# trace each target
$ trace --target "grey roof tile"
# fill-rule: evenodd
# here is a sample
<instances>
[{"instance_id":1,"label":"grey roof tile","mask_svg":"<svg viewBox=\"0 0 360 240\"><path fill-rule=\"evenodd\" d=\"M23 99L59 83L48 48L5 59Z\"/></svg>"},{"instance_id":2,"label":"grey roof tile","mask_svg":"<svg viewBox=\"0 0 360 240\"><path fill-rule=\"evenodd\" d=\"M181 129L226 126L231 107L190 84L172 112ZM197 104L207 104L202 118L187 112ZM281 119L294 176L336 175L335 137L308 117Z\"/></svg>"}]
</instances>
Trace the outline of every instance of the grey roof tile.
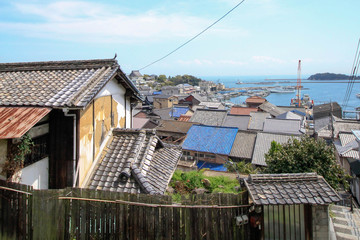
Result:
<instances>
[{"instance_id":1,"label":"grey roof tile","mask_svg":"<svg viewBox=\"0 0 360 240\"><path fill-rule=\"evenodd\" d=\"M201 109L197 109L192 116L189 121L198 123L210 126L222 126L224 121L227 114L227 110L219 110Z\"/></svg>"},{"instance_id":2,"label":"grey roof tile","mask_svg":"<svg viewBox=\"0 0 360 240\"><path fill-rule=\"evenodd\" d=\"M69 61L45 62L11 63L0 63L0 105L20 105L60 107L84 107L89 103L107 82L117 74L119 74L126 85L139 95L136 89L121 70L116 60L112 59L103 59L101 60Z\"/></svg>"},{"instance_id":3,"label":"grey roof tile","mask_svg":"<svg viewBox=\"0 0 360 240\"><path fill-rule=\"evenodd\" d=\"M136 130L114 129L112 138L109 140L108 147L104 149L103 158L99 160L98 166L94 170L88 183L88 187L113 191L135 193L164 194L165 191L180 158L182 151L180 147L162 143L155 134L154 130Z\"/></svg>"},{"instance_id":4,"label":"grey roof tile","mask_svg":"<svg viewBox=\"0 0 360 240\"><path fill-rule=\"evenodd\" d=\"M315 173L296 173L294 174L252 174L245 180L245 184L250 194L250 196L256 205L281 205L302 204L325 205L335 202L340 201L341 199L325 180L322 176L320 176Z\"/></svg>"}]
</instances>

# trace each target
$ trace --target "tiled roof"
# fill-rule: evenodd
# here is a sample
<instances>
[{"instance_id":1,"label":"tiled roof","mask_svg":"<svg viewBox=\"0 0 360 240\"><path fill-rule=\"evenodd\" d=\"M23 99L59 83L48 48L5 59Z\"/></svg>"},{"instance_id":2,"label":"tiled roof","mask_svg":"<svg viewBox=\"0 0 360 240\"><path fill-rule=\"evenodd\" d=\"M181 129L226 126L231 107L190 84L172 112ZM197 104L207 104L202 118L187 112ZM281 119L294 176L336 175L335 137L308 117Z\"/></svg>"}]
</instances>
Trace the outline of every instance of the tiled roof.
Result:
<instances>
[{"instance_id":1,"label":"tiled roof","mask_svg":"<svg viewBox=\"0 0 360 240\"><path fill-rule=\"evenodd\" d=\"M249 125L248 129L251 130L258 130L262 131L264 126L264 122L266 118L270 118L270 114L269 113L261 112L253 112L251 113L250 114L250 118Z\"/></svg>"},{"instance_id":2,"label":"tiled roof","mask_svg":"<svg viewBox=\"0 0 360 240\"><path fill-rule=\"evenodd\" d=\"M303 134L304 133L300 132L301 128L301 121L299 120L292 120L280 119L268 118L270 119L265 119L263 131L265 132L276 133L281 133L299 135Z\"/></svg>"},{"instance_id":3,"label":"tiled roof","mask_svg":"<svg viewBox=\"0 0 360 240\"><path fill-rule=\"evenodd\" d=\"M353 135L357 138L356 139L360 141L360 130L355 129L357 130L352 129L352 131Z\"/></svg>"},{"instance_id":4,"label":"tiled roof","mask_svg":"<svg viewBox=\"0 0 360 240\"><path fill-rule=\"evenodd\" d=\"M181 148L175 146L162 143L155 134L155 131L145 130L138 131L134 130L114 129L112 138L102 153L102 157L93 172L88 185L89 189L95 189L115 191L120 192L137 193L164 194L164 193L181 156Z\"/></svg>"},{"instance_id":5,"label":"tiled roof","mask_svg":"<svg viewBox=\"0 0 360 240\"><path fill-rule=\"evenodd\" d=\"M178 121L182 121L187 122L190 120L191 116L189 115L185 115L184 114L180 115L180 117L178 119Z\"/></svg>"},{"instance_id":6,"label":"tiled roof","mask_svg":"<svg viewBox=\"0 0 360 240\"><path fill-rule=\"evenodd\" d=\"M130 88L134 93L139 94L137 90L122 71L116 60L112 59L105 59L101 60L69 61L41 62L15 63L0 63L0 105L7 106L35 106L58 107L85 107L95 96L107 82L117 75L126 88Z\"/></svg>"},{"instance_id":7,"label":"tiled roof","mask_svg":"<svg viewBox=\"0 0 360 240\"><path fill-rule=\"evenodd\" d=\"M295 173L293 174L252 174L245 180L245 184L250 194L249 194L255 205L288 205L301 204L322 205L326 205L342 200L339 196L331 187L322 176L320 176L315 173Z\"/></svg>"},{"instance_id":8,"label":"tiled roof","mask_svg":"<svg viewBox=\"0 0 360 240\"><path fill-rule=\"evenodd\" d=\"M19 138L21 137L31 128L52 110L49 108L45 108L23 107L0 107L0 139L4 139Z\"/></svg>"},{"instance_id":9,"label":"tiled roof","mask_svg":"<svg viewBox=\"0 0 360 240\"><path fill-rule=\"evenodd\" d=\"M227 115L224 122L222 126L231 127L236 127L240 130L247 130L248 128L250 117L251 116L233 115Z\"/></svg>"},{"instance_id":10,"label":"tiled roof","mask_svg":"<svg viewBox=\"0 0 360 240\"><path fill-rule=\"evenodd\" d=\"M246 100L246 103L262 103L266 101L267 100L258 96L250 96L252 97L248 97Z\"/></svg>"},{"instance_id":11,"label":"tiled roof","mask_svg":"<svg viewBox=\"0 0 360 240\"><path fill-rule=\"evenodd\" d=\"M223 104L220 102L202 102L198 105L203 106L207 108L214 109L223 109L225 108Z\"/></svg>"},{"instance_id":12,"label":"tiled roof","mask_svg":"<svg viewBox=\"0 0 360 240\"><path fill-rule=\"evenodd\" d=\"M230 114L235 115L250 115L251 112L257 112L258 110L257 108L241 107L237 106L233 106L230 110Z\"/></svg>"},{"instance_id":13,"label":"tiled roof","mask_svg":"<svg viewBox=\"0 0 360 240\"><path fill-rule=\"evenodd\" d=\"M238 129L236 128L224 127L204 126L198 125L194 125L188 130L187 136L182 145L183 149L188 150L213 153L220 154L229 155L237 133Z\"/></svg>"},{"instance_id":14,"label":"tiled roof","mask_svg":"<svg viewBox=\"0 0 360 240\"><path fill-rule=\"evenodd\" d=\"M163 108L159 109L153 109L153 113L158 116L161 118L159 119L166 120L170 120L171 118L171 108Z\"/></svg>"},{"instance_id":15,"label":"tiled roof","mask_svg":"<svg viewBox=\"0 0 360 240\"><path fill-rule=\"evenodd\" d=\"M258 132L257 135L255 143L254 151L252 160L252 164L256 165L265 166L266 166L265 157L265 152L266 154L269 150L271 146L271 142L274 141L281 144L287 143L291 138L300 139L300 137L298 136L283 135L281 134L268 133Z\"/></svg>"},{"instance_id":16,"label":"tiled roof","mask_svg":"<svg viewBox=\"0 0 360 240\"><path fill-rule=\"evenodd\" d=\"M154 95L153 98L156 99L168 99L172 97L176 97L175 96L169 95L164 95L160 94L162 95Z\"/></svg>"},{"instance_id":17,"label":"tiled roof","mask_svg":"<svg viewBox=\"0 0 360 240\"><path fill-rule=\"evenodd\" d=\"M252 157L254 146L255 145L256 133L246 132L240 132L240 130L237 134L230 153L229 157L234 157L246 159L251 159Z\"/></svg>"},{"instance_id":18,"label":"tiled roof","mask_svg":"<svg viewBox=\"0 0 360 240\"><path fill-rule=\"evenodd\" d=\"M337 151L341 157L346 157L350 158L359 159L359 153L358 148L359 150L359 145L356 140L354 140L344 145L342 145L340 141L337 139L334 140L334 145Z\"/></svg>"},{"instance_id":19,"label":"tiled roof","mask_svg":"<svg viewBox=\"0 0 360 240\"><path fill-rule=\"evenodd\" d=\"M287 112L277 115L276 118L279 119L295 120L302 120L303 118L303 117L290 111L287 111Z\"/></svg>"},{"instance_id":20,"label":"tiled roof","mask_svg":"<svg viewBox=\"0 0 360 240\"><path fill-rule=\"evenodd\" d=\"M158 130L156 131L173 132L186 134L192 125L197 123L181 121L171 120L163 120L159 123L161 124L156 128Z\"/></svg>"},{"instance_id":21,"label":"tiled roof","mask_svg":"<svg viewBox=\"0 0 360 240\"><path fill-rule=\"evenodd\" d=\"M329 116L331 112L334 116L341 118L342 116L342 110L340 105L336 102L330 102L332 103L328 103L317 105L316 104L313 108L313 113L314 119L321 118L327 116Z\"/></svg>"},{"instance_id":22,"label":"tiled roof","mask_svg":"<svg viewBox=\"0 0 360 240\"><path fill-rule=\"evenodd\" d=\"M279 108L275 105L270 103L271 102L265 102L263 103L259 106L259 109L263 110L262 111L270 113L271 115L276 117L277 116L283 113L285 113L285 111L283 109Z\"/></svg>"},{"instance_id":23,"label":"tiled roof","mask_svg":"<svg viewBox=\"0 0 360 240\"><path fill-rule=\"evenodd\" d=\"M225 110L219 110L201 109L197 109L194 113L190 120L192 122L197 122L205 125L216 126L221 126L227 114L227 111Z\"/></svg>"},{"instance_id":24,"label":"tiled roof","mask_svg":"<svg viewBox=\"0 0 360 240\"><path fill-rule=\"evenodd\" d=\"M344 132L351 133L353 129L354 130L360 130L360 122L356 121L343 120L334 116L333 119L334 133L334 137L337 138L339 133L341 132L346 133ZM325 137L330 138L332 134L331 125L331 118L329 117L325 117L320 119L319 123L319 119L315 120L315 129L319 137ZM323 127L319 129L319 125Z\"/></svg>"}]
</instances>

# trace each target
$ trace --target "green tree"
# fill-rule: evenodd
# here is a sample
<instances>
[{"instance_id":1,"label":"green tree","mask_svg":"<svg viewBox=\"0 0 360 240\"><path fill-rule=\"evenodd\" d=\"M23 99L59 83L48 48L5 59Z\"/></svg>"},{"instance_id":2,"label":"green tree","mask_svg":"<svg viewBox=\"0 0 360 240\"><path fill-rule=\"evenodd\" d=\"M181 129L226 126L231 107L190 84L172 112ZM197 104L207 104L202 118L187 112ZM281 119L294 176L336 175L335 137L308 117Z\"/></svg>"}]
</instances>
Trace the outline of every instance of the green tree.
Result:
<instances>
[{"instance_id":1,"label":"green tree","mask_svg":"<svg viewBox=\"0 0 360 240\"><path fill-rule=\"evenodd\" d=\"M161 83L165 82L167 79L166 75L161 74L161 75L158 76L157 81Z\"/></svg>"},{"instance_id":2,"label":"green tree","mask_svg":"<svg viewBox=\"0 0 360 240\"><path fill-rule=\"evenodd\" d=\"M267 173L296 173L315 172L324 177L327 182L335 189L339 188L340 184L343 184L345 188L348 188L348 184L347 180L350 178L337 163L333 147L327 145L325 141L321 139L320 140L316 140L305 135L301 140L296 139L292 139L287 143L282 145L274 141L271 143L271 147L269 151L265 156L267 167L264 171Z\"/></svg>"}]
</instances>

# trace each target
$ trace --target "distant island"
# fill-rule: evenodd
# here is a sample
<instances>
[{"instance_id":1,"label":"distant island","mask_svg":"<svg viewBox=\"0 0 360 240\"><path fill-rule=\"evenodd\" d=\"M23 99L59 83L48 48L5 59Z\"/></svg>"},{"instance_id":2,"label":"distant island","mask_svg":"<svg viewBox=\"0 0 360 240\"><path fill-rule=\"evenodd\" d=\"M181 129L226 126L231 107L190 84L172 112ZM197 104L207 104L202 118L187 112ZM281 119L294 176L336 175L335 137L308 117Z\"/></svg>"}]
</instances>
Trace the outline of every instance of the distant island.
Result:
<instances>
[{"instance_id":1,"label":"distant island","mask_svg":"<svg viewBox=\"0 0 360 240\"><path fill-rule=\"evenodd\" d=\"M307 79L309 80L349 80L350 76L344 74L326 73L317 73L313 75L312 75ZM360 77L356 77L355 79L359 80L360 78Z\"/></svg>"}]
</instances>

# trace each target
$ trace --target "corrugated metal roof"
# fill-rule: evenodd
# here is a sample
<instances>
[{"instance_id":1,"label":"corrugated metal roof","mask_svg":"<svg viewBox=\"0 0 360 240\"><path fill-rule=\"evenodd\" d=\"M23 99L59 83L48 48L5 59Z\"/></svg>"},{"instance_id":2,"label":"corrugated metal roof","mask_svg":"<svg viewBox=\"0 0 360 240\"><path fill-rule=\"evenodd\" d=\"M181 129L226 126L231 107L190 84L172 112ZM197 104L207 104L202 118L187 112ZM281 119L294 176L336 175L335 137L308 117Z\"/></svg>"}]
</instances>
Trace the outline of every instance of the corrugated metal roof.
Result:
<instances>
[{"instance_id":1,"label":"corrugated metal roof","mask_svg":"<svg viewBox=\"0 0 360 240\"><path fill-rule=\"evenodd\" d=\"M281 144L287 143L289 139L293 138L298 139L300 139L300 137L292 136L288 135L284 135L269 133L265 133L259 132L257 135L255 143L254 151L252 160L252 164L257 165L266 166L265 159L265 155L269 150L271 146L271 142L274 141Z\"/></svg>"},{"instance_id":2,"label":"corrugated metal roof","mask_svg":"<svg viewBox=\"0 0 360 240\"><path fill-rule=\"evenodd\" d=\"M0 107L0 139L4 139L19 138L24 135L27 131L51 111L51 108L20 107Z\"/></svg>"},{"instance_id":3,"label":"corrugated metal roof","mask_svg":"<svg viewBox=\"0 0 360 240\"><path fill-rule=\"evenodd\" d=\"M250 96L252 97L248 97L246 100L246 103L262 103L266 101L267 100L258 96Z\"/></svg>"},{"instance_id":4,"label":"corrugated metal roof","mask_svg":"<svg viewBox=\"0 0 360 240\"><path fill-rule=\"evenodd\" d=\"M252 157L254 146L255 145L256 133L244 132L238 132L232 148L231 150L230 157L235 157L240 158L251 159Z\"/></svg>"},{"instance_id":5,"label":"corrugated metal roof","mask_svg":"<svg viewBox=\"0 0 360 240\"><path fill-rule=\"evenodd\" d=\"M214 153L218 154L229 155L233 144L237 134L238 130L237 128L223 127L205 126L197 125L193 125L189 130L186 138L182 146L184 150L190 150L194 151Z\"/></svg>"},{"instance_id":6,"label":"corrugated metal roof","mask_svg":"<svg viewBox=\"0 0 360 240\"><path fill-rule=\"evenodd\" d=\"M178 121L182 121L186 122L190 120L191 116L189 115L180 115L180 118L179 116Z\"/></svg>"}]
</instances>

